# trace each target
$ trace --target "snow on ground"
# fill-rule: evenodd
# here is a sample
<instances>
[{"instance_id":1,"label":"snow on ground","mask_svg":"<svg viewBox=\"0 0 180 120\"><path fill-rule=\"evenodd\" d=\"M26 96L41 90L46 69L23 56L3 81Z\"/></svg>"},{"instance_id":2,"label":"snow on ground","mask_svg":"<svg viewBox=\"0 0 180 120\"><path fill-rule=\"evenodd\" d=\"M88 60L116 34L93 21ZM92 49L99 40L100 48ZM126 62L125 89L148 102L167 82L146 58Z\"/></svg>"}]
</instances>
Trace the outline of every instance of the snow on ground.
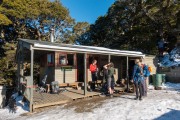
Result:
<instances>
[{"instance_id":1,"label":"snow on ground","mask_svg":"<svg viewBox=\"0 0 180 120\"><path fill-rule=\"evenodd\" d=\"M167 82L167 83L163 85L166 90L176 90L180 91L180 83L176 84Z\"/></svg>"},{"instance_id":2,"label":"snow on ground","mask_svg":"<svg viewBox=\"0 0 180 120\"><path fill-rule=\"evenodd\" d=\"M24 113L29 112L29 108L27 104L28 103L23 103L22 100L23 96L18 96L18 93L16 93L12 95L16 100L16 102L17 108L16 113L15 113L11 111L10 110L8 106L3 109L0 109L0 120L12 119L15 118Z\"/></svg>"},{"instance_id":3,"label":"snow on ground","mask_svg":"<svg viewBox=\"0 0 180 120\"><path fill-rule=\"evenodd\" d=\"M15 118L13 119L22 120L75 120L110 120L108 119L117 120L153 120L151 119L160 120L179 120L180 118L180 95L179 91L180 87L180 84L176 84L168 83L166 85L165 83L166 90L149 90L148 95L149 96L145 98L141 101L137 100L134 100L135 95L122 95L122 96L104 100L102 104L100 106L98 103L94 106L98 106L91 110L93 111L87 112L78 113L74 110L79 106L76 106L73 108L66 109L62 106L53 107L52 109L46 110L42 112L33 114L28 116L20 116L18 115L22 113L17 111L17 113L15 114L11 114L4 110L0 110L0 115L4 114L0 118L4 120L7 118L10 119Z\"/></svg>"}]
</instances>

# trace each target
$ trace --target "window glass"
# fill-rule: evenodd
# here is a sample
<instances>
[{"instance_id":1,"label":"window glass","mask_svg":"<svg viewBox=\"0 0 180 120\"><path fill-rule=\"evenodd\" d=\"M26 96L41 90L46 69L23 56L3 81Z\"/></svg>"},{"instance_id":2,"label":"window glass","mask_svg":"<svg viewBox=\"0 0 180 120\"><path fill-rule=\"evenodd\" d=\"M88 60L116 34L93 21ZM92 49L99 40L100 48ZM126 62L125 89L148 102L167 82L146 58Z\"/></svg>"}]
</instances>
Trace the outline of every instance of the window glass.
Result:
<instances>
[{"instance_id":1,"label":"window glass","mask_svg":"<svg viewBox=\"0 0 180 120\"><path fill-rule=\"evenodd\" d=\"M47 63L48 65L52 65L54 60L53 61L54 57L53 59L53 54L47 54Z\"/></svg>"},{"instance_id":2,"label":"window glass","mask_svg":"<svg viewBox=\"0 0 180 120\"><path fill-rule=\"evenodd\" d=\"M73 66L74 64L74 54L69 54L67 55L68 65L69 65Z\"/></svg>"},{"instance_id":3,"label":"window glass","mask_svg":"<svg viewBox=\"0 0 180 120\"><path fill-rule=\"evenodd\" d=\"M60 55L59 60L59 64L62 65L67 65L67 60L66 55Z\"/></svg>"},{"instance_id":4,"label":"window glass","mask_svg":"<svg viewBox=\"0 0 180 120\"><path fill-rule=\"evenodd\" d=\"M75 64L74 58L74 54L59 54L58 64L61 65L67 65L74 66L75 65L74 62Z\"/></svg>"}]
</instances>

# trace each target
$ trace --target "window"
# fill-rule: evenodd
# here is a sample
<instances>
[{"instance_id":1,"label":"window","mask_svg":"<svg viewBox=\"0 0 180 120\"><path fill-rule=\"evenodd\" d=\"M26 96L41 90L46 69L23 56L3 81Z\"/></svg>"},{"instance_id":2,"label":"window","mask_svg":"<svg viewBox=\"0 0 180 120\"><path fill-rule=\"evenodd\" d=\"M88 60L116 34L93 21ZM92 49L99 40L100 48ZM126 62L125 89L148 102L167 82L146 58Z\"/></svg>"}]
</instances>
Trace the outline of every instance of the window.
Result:
<instances>
[{"instance_id":1,"label":"window","mask_svg":"<svg viewBox=\"0 0 180 120\"><path fill-rule=\"evenodd\" d=\"M48 66L52 66L54 62L54 58L53 54L47 54L47 62Z\"/></svg>"},{"instance_id":2,"label":"window","mask_svg":"<svg viewBox=\"0 0 180 120\"><path fill-rule=\"evenodd\" d=\"M75 65L75 61L74 58L75 60L74 56L75 58L74 54L63 54L65 53L61 54L60 52L58 60L58 65L63 65L74 66Z\"/></svg>"},{"instance_id":3,"label":"window","mask_svg":"<svg viewBox=\"0 0 180 120\"><path fill-rule=\"evenodd\" d=\"M59 64L62 65L67 65L68 64L67 57L66 55L59 55Z\"/></svg>"},{"instance_id":4,"label":"window","mask_svg":"<svg viewBox=\"0 0 180 120\"><path fill-rule=\"evenodd\" d=\"M74 64L74 54L67 54L68 65L73 66Z\"/></svg>"}]
</instances>

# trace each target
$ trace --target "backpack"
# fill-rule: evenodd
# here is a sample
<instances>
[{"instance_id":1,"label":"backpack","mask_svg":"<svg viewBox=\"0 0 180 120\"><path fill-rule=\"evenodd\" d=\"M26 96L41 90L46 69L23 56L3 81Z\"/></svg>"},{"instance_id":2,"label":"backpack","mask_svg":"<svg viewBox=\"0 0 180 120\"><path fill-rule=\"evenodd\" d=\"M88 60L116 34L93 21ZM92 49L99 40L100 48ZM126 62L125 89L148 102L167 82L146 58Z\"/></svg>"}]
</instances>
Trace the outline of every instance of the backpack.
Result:
<instances>
[{"instance_id":1,"label":"backpack","mask_svg":"<svg viewBox=\"0 0 180 120\"><path fill-rule=\"evenodd\" d=\"M150 72L151 73L149 69L149 66L145 65L143 66L144 76L146 77L150 76Z\"/></svg>"},{"instance_id":2,"label":"backpack","mask_svg":"<svg viewBox=\"0 0 180 120\"><path fill-rule=\"evenodd\" d=\"M151 74L152 70L152 67L150 66L148 66L148 70Z\"/></svg>"},{"instance_id":3,"label":"backpack","mask_svg":"<svg viewBox=\"0 0 180 120\"><path fill-rule=\"evenodd\" d=\"M59 82L58 81L55 81L51 82L52 93L57 94L60 92L59 86Z\"/></svg>"}]
</instances>

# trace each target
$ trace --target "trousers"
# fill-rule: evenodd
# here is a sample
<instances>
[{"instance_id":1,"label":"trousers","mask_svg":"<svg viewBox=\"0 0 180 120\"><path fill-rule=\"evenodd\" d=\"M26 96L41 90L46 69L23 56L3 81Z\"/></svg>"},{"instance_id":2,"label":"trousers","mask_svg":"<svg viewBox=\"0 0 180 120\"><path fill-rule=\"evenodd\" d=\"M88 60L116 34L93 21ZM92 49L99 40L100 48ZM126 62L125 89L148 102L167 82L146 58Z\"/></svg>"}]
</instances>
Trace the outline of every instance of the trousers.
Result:
<instances>
[{"instance_id":1,"label":"trousers","mask_svg":"<svg viewBox=\"0 0 180 120\"><path fill-rule=\"evenodd\" d=\"M140 82L136 81L135 84L136 94L136 98L142 98L142 91L143 93L142 88L142 82Z\"/></svg>"}]
</instances>

